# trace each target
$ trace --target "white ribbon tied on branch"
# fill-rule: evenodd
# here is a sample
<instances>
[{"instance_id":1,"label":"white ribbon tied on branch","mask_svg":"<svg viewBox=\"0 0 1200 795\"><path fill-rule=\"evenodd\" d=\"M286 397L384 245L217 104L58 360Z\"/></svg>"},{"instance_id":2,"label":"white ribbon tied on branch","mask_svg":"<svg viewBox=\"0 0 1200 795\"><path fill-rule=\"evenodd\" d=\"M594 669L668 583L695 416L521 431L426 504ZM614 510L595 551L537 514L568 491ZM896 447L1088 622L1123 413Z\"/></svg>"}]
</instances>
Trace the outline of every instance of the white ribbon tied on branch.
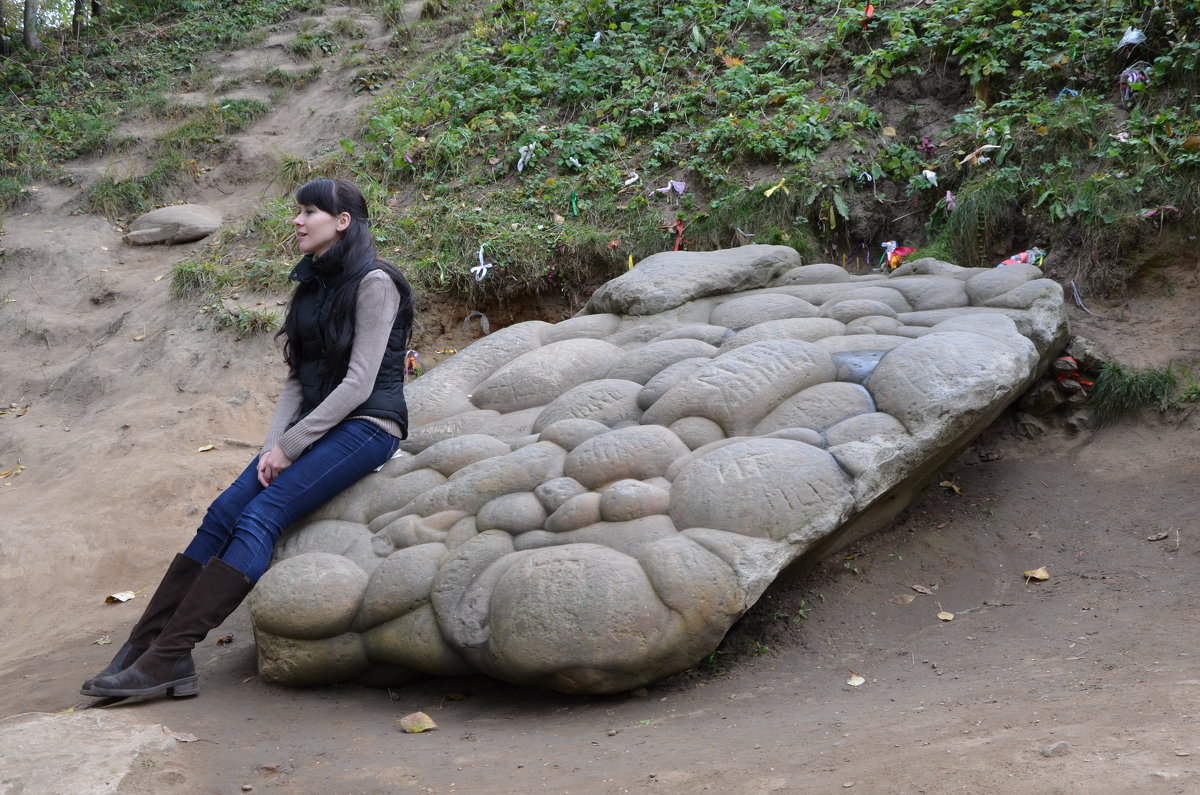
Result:
<instances>
[{"instance_id":1,"label":"white ribbon tied on branch","mask_svg":"<svg viewBox=\"0 0 1200 795\"><path fill-rule=\"evenodd\" d=\"M493 266L493 263L486 263L484 259L484 250L486 243L480 246L478 252L478 265L470 268L470 271L474 276L477 282L481 282L485 277Z\"/></svg>"}]
</instances>

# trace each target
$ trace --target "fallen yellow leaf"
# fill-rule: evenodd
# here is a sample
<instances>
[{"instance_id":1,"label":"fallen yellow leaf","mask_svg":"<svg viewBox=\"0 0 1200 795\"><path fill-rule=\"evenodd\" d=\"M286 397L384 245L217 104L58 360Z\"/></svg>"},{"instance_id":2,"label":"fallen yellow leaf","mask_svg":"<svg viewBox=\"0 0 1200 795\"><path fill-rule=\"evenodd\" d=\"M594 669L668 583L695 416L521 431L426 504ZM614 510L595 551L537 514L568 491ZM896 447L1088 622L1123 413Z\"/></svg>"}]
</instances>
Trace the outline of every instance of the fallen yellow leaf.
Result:
<instances>
[{"instance_id":1,"label":"fallen yellow leaf","mask_svg":"<svg viewBox=\"0 0 1200 795\"><path fill-rule=\"evenodd\" d=\"M866 682L865 678L851 670L850 671L851 676L845 684L856 687L861 685Z\"/></svg>"},{"instance_id":2,"label":"fallen yellow leaf","mask_svg":"<svg viewBox=\"0 0 1200 795\"><path fill-rule=\"evenodd\" d=\"M1033 570L1025 571L1024 575L1026 578L1026 585L1031 580L1036 580L1043 581L1049 579L1049 573L1045 567L1040 567Z\"/></svg>"},{"instance_id":3,"label":"fallen yellow leaf","mask_svg":"<svg viewBox=\"0 0 1200 795\"><path fill-rule=\"evenodd\" d=\"M950 480L944 480L938 485L953 490L957 494L965 494L965 489L954 482Z\"/></svg>"},{"instance_id":4,"label":"fallen yellow leaf","mask_svg":"<svg viewBox=\"0 0 1200 795\"><path fill-rule=\"evenodd\" d=\"M889 599L890 602L901 605L906 605L911 603L916 598L915 594L898 594Z\"/></svg>"},{"instance_id":5,"label":"fallen yellow leaf","mask_svg":"<svg viewBox=\"0 0 1200 795\"><path fill-rule=\"evenodd\" d=\"M938 603L939 611L936 617L943 621L951 621L955 618L954 614L943 609L940 603Z\"/></svg>"},{"instance_id":6,"label":"fallen yellow leaf","mask_svg":"<svg viewBox=\"0 0 1200 795\"><path fill-rule=\"evenodd\" d=\"M215 445L210 444L204 445L198 448L196 452L203 452L210 451L215 449Z\"/></svg>"},{"instance_id":7,"label":"fallen yellow leaf","mask_svg":"<svg viewBox=\"0 0 1200 795\"><path fill-rule=\"evenodd\" d=\"M884 126L881 130L883 136L888 137L896 137L896 131L894 127L890 126Z\"/></svg>"}]
</instances>

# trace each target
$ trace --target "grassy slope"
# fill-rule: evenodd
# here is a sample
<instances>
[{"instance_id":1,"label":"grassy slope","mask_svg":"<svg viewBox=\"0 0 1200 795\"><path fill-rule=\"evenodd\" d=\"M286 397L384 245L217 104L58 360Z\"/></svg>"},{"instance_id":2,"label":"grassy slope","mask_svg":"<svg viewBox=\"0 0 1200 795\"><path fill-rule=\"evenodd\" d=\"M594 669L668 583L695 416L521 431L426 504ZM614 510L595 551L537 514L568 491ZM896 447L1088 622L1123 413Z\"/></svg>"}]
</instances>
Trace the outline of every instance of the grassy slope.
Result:
<instances>
[{"instance_id":1,"label":"grassy slope","mask_svg":"<svg viewBox=\"0 0 1200 795\"><path fill-rule=\"evenodd\" d=\"M750 241L792 244L807 257L875 263L883 240L894 239L966 265L988 264L1032 244L1050 248L1049 271L1107 289L1121 288L1144 259L1146 244L1161 229L1193 224L1200 201L1200 109L1194 98L1200 43L1194 40L1200 3L1171 0L1160 3L993 0L884 3L873 13L832 0L799 3L516 0L478 5L450 0L440 17L397 29L394 60L364 65L347 88L378 90L379 98L357 138L313 161L280 163L281 177L295 183L314 173L344 173L367 187L384 251L403 260L418 286L478 298L537 292L622 270L627 262L670 247L709 248ZM245 34L211 35L236 5L225 3L105 37L63 47L58 59L83 75L65 83L86 99L65 110L55 88L72 74L46 60L35 70L6 65L38 103L19 107L37 135L5 134L3 178L10 186L102 143L119 99L83 86L114 70L128 86L152 86L178 68L167 31L195 30L207 46L229 45ZM274 206L175 276L177 288L235 289L247 261L258 277L288 259L270 220L287 214ZM1149 64L1151 81L1122 96L1120 71L1138 62ZM297 4L258 2L258 19L293 12ZM1118 48L1127 25L1144 30L1146 42ZM470 275L481 248L491 270L481 283ZM996 145L975 162L963 160L983 145ZM312 30L306 43L317 47L325 33ZM166 73L145 68L155 58L167 66ZM663 192L671 179L687 187Z\"/></svg>"}]
</instances>

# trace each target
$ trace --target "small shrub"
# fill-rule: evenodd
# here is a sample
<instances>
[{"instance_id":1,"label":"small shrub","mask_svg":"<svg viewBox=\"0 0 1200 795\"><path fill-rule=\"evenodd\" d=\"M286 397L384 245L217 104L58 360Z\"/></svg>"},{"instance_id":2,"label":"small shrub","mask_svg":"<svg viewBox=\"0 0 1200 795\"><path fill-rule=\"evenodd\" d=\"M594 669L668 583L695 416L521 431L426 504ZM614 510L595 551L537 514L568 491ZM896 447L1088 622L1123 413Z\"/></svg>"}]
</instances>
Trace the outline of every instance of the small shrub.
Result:
<instances>
[{"instance_id":1,"label":"small shrub","mask_svg":"<svg viewBox=\"0 0 1200 795\"><path fill-rule=\"evenodd\" d=\"M316 79L323 71L323 67L319 65L314 65L302 71L290 71L279 68L272 69L265 74L263 78L266 83L273 86L288 88L302 86Z\"/></svg>"},{"instance_id":2,"label":"small shrub","mask_svg":"<svg viewBox=\"0 0 1200 795\"><path fill-rule=\"evenodd\" d=\"M222 275L215 262L203 260L185 260L172 267L169 291L172 297L177 299L199 295L216 293L222 285Z\"/></svg>"},{"instance_id":3,"label":"small shrub","mask_svg":"<svg viewBox=\"0 0 1200 795\"><path fill-rule=\"evenodd\" d=\"M1171 367L1161 368L1131 368L1116 362L1107 362L1100 371L1089 399L1097 427L1109 425L1120 420L1135 418L1148 408L1165 411L1171 408L1179 383L1178 376Z\"/></svg>"},{"instance_id":4,"label":"small shrub","mask_svg":"<svg viewBox=\"0 0 1200 795\"><path fill-rule=\"evenodd\" d=\"M201 311L212 316L218 328L229 328L235 331L236 336L240 339L255 333L272 331L279 327L280 321L279 314L272 311L236 306L230 307L220 300L216 300L201 307Z\"/></svg>"},{"instance_id":5,"label":"small shrub","mask_svg":"<svg viewBox=\"0 0 1200 795\"><path fill-rule=\"evenodd\" d=\"M395 31L402 30L407 28L404 18L404 7L405 3L401 0L383 0L379 10L383 22L388 29Z\"/></svg>"},{"instance_id":6,"label":"small shrub","mask_svg":"<svg viewBox=\"0 0 1200 795\"><path fill-rule=\"evenodd\" d=\"M357 21L347 17L339 17L332 22L332 32L340 37L350 39L361 39L366 37L366 30Z\"/></svg>"},{"instance_id":7,"label":"small shrub","mask_svg":"<svg viewBox=\"0 0 1200 795\"><path fill-rule=\"evenodd\" d=\"M6 210L15 208L25 201L29 196L28 192L23 187L20 180L12 177L0 177L0 210Z\"/></svg>"},{"instance_id":8,"label":"small shrub","mask_svg":"<svg viewBox=\"0 0 1200 795\"><path fill-rule=\"evenodd\" d=\"M110 172L99 178L84 191L82 200L83 208L109 219L115 219L145 212L161 201L163 190L179 176L182 162L179 158L161 158L146 173L118 175Z\"/></svg>"},{"instance_id":9,"label":"small shrub","mask_svg":"<svg viewBox=\"0 0 1200 795\"><path fill-rule=\"evenodd\" d=\"M292 40L286 45L289 52L301 58L310 58L317 48L314 40L311 36L301 32L297 37Z\"/></svg>"},{"instance_id":10,"label":"small shrub","mask_svg":"<svg viewBox=\"0 0 1200 795\"><path fill-rule=\"evenodd\" d=\"M330 55L338 51L340 47L331 30L322 30L317 33L309 33L301 30L295 38L287 45L290 52L299 57L308 58L314 57L318 52L325 55Z\"/></svg>"}]
</instances>

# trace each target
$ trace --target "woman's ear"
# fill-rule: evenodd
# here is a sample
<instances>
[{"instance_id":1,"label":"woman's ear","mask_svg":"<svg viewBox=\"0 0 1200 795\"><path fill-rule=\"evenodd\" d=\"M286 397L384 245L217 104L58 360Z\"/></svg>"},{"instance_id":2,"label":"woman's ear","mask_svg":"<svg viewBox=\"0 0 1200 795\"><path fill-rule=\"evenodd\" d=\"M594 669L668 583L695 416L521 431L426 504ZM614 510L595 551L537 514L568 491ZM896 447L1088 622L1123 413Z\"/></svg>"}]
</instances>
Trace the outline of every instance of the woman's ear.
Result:
<instances>
[{"instance_id":1,"label":"woman's ear","mask_svg":"<svg viewBox=\"0 0 1200 795\"><path fill-rule=\"evenodd\" d=\"M351 215L347 212L341 212L336 219L336 229L339 233L345 231L349 226L351 222Z\"/></svg>"}]
</instances>

